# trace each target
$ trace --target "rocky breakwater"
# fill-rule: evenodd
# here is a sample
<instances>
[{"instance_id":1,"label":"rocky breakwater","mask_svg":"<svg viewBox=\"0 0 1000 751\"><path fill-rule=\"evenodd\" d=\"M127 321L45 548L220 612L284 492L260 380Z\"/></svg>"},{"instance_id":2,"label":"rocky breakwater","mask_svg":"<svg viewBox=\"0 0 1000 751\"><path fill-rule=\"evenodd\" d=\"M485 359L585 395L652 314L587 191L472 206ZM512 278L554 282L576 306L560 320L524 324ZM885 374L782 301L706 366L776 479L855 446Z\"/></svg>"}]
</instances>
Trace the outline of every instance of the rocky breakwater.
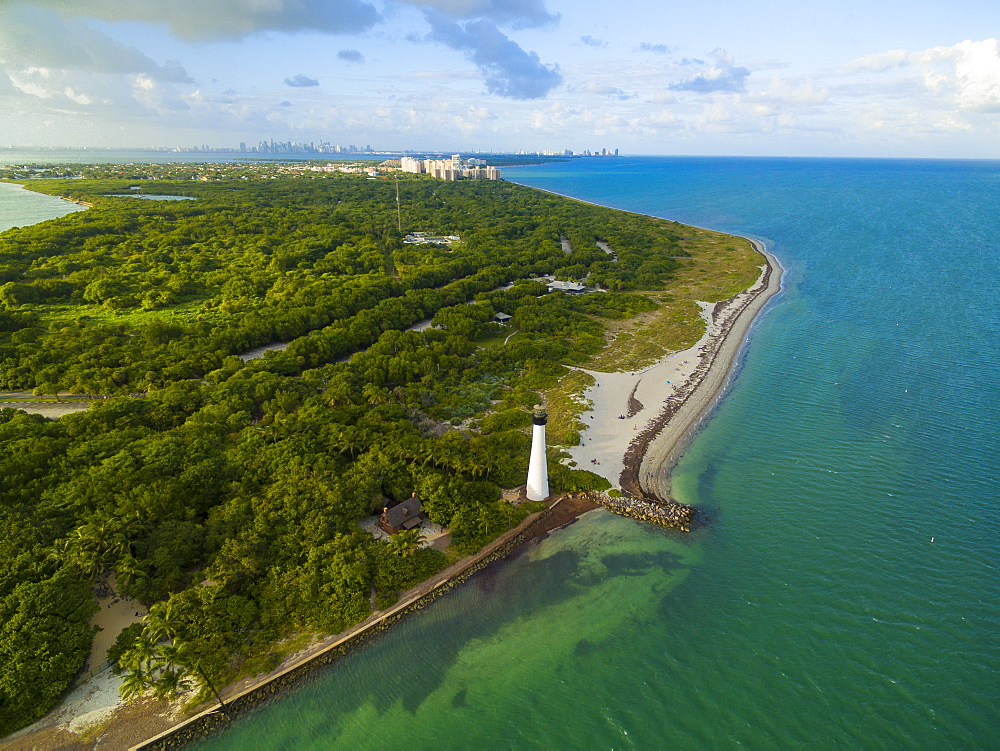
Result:
<instances>
[{"instance_id":1,"label":"rocky breakwater","mask_svg":"<svg viewBox=\"0 0 1000 751\"><path fill-rule=\"evenodd\" d=\"M613 496L602 493L590 493L589 496L611 512L641 521L688 532L695 517L694 508L669 499L665 501L659 499L638 497L628 494Z\"/></svg>"}]
</instances>

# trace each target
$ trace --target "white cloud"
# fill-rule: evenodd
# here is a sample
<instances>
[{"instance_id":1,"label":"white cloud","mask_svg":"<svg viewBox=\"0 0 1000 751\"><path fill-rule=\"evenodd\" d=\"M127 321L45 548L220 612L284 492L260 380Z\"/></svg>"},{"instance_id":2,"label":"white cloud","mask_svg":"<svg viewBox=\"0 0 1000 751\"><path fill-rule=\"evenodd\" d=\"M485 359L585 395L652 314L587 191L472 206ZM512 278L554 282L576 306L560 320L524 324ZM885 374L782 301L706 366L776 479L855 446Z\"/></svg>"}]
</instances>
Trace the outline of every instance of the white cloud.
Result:
<instances>
[{"instance_id":1,"label":"white cloud","mask_svg":"<svg viewBox=\"0 0 1000 751\"><path fill-rule=\"evenodd\" d=\"M659 54L668 54L677 50L677 47L659 43L654 43L644 42L639 45L639 50L645 52L651 52Z\"/></svg>"},{"instance_id":2,"label":"white cloud","mask_svg":"<svg viewBox=\"0 0 1000 751\"><path fill-rule=\"evenodd\" d=\"M959 109L983 112L1000 112L1000 43L995 37L979 41L967 40L949 47L939 46L920 51L894 50L861 58L848 64L841 73L848 78L860 73L883 74L893 73L893 77L875 80L873 88L882 83L905 82L922 84L924 91L944 104L951 104Z\"/></svg>"},{"instance_id":3,"label":"white cloud","mask_svg":"<svg viewBox=\"0 0 1000 751\"><path fill-rule=\"evenodd\" d=\"M994 38L977 42L965 41L945 51L949 60L953 65L953 70L932 77L924 76L929 86L939 91L953 85L957 90L956 98L959 108L987 112L1000 112L1000 42Z\"/></svg>"},{"instance_id":4,"label":"white cloud","mask_svg":"<svg viewBox=\"0 0 1000 751\"><path fill-rule=\"evenodd\" d=\"M300 73L283 80L286 86L299 88L304 87L310 87L319 86L319 81L316 79L301 73Z\"/></svg>"},{"instance_id":5,"label":"white cloud","mask_svg":"<svg viewBox=\"0 0 1000 751\"><path fill-rule=\"evenodd\" d=\"M338 59L353 63L359 63L364 62L364 56L360 51L353 49L342 49L337 52L337 57Z\"/></svg>"},{"instance_id":6,"label":"white cloud","mask_svg":"<svg viewBox=\"0 0 1000 751\"><path fill-rule=\"evenodd\" d=\"M859 72L883 72L901 67L907 64L909 54L906 50L898 49L865 56L850 62L841 70L845 74L851 74Z\"/></svg>"},{"instance_id":7,"label":"white cloud","mask_svg":"<svg viewBox=\"0 0 1000 751\"><path fill-rule=\"evenodd\" d=\"M537 27L556 23L559 17L546 9L544 0L395 0L400 3L413 6L425 11L437 12L456 19L465 20L484 18L498 24L515 28Z\"/></svg>"},{"instance_id":8,"label":"white cloud","mask_svg":"<svg viewBox=\"0 0 1000 751\"><path fill-rule=\"evenodd\" d=\"M141 72L167 80L184 81L188 76L178 64L158 65L137 49L115 41L86 24L87 18L113 22L138 22L166 27L176 38L196 42L235 40L271 32L291 33L356 34L372 29L385 19L382 11L368 0L13 0L0 7L0 62L8 68L27 62L57 68L74 67L121 73ZM535 52L524 50L500 28L520 29L553 26L559 18L547 10L544 0L380 0L385 8L408 6L423 12L431 29L425 39L461 52L478 68L489 92L508 99L542 98L562 81L556 65L543 63ZM339 58L360 63L365 57L355 50L345 50Z\"/></svg>"},{"instance_id":9,"label":"white cloud","mask_svg":"<svg viewBox=\"0 0 1000 751\"><path fill-rule=\"evenodd\" d=\"M0 11L0 65L9 70L39 66L53 69L86 71L111 74L143 73L161 80L180 82L191 81L186 72L175 60L160 65L137 49L116 41L102 32L91 28L78 19L63 17L49 10L14 4Z\"/></svg>"},{"instance_id":10,"label":"white cloud","mask_svg":"<svg viewBox=\"0 0 1000 751\"><path fill-rule=\"evenodd\" d=\"M917 51L895 50L860 58L837 70L797 76L773 75L765 79L751 74L753 70L782 67L772 62L742 67L724 50L715 50L706 61L682 57L647 66L622 64L614 86L639 93L639 101L616 106L634 130L649 132L672 127L693 138L720 133L742 139L771 138L779 151L786 143L820 140L819 154L833 143L864 144L867 149L883 142L887 153L895 153L901 143L929 143L966 134L988 140L990 132L1000 143L1000 45L994 38ZM573 69L567 70L567 81L572 91L602 92L607 80L598 69ZM673 81L665 90L654 83L655 79Z\"/></svg>"},{"instance_id":11,"label":"white cloud","mask_svg":"<svg viewBox=\"0 0 1000 751\"><path fill-rule=\"evenodd\" d=\"M714 64L709 64L699 60L691 62L701 68L698 73L670 86L672 90L702 93L725 92L738 92L746 90L746 82L751 72L748 68L736 65L732 56L724 50L717 48L708 55L714 60Z\"/></svg>"},{"instance_id":12,"label":"white cloud","mask_svg":"<svg viewBox=\"0 0 1000 751\"><path fill-rule=\"evenodd\" d=\"M613 86L596 83L590 83L587 87L587 91L596 94L623 101L635 98L635 95L627 92L617 87Z\"/></svg>"},{"instance_id":13,"label":"white cloud","mask_svg":"<svg viewBox=\"0 0 1000 751\"><path fill-rule=\"evenodd\" d=\"M686 51L654 41L624 40L612 28L568 18L564 40L553 37L560 16L547 8L556 0L0 0L0 130L8 141L50 127L54 142L70 142L58 133L105 144L120 134L154 143L165 134L182 133L168 142L231 143L260 137L356 140L397 147L450 148L449 143L498 148L521 146L593 148L597 136L646 153L680 142L705 143L706 135L731 153L733 143L771 144L770 153L781 153L790 142L819 144L810 153L826 153L829 142L887 144L903 140L1000 143L1000 42L988 39L918 50L890 50L858 59L833 70L803 70L801 61L764 60L742 46L737 59L723 48L702 56L708 45ZM269 59L283 45L302 42L288 61ZM332 34L355 35L357 41L333 39ZM261 59L240 59L251 47ZM225 55L230 57L217 70L208 67ZM205 78L195 83L187 70Z\"/></svg>"},{"instance_id":14,"label":"white cloud","mask_svg":"<svg viewBox=\"0 0 1000 751\"><path fill-rule=\"evenodd\" d=\"M779 76L773 76L768 83L768 87L763 96L775 101L779 101L793 105L812 105L821 104L828 101L830 92L827 87L817 87L816 82L811 78L797 84Z\"/></svg>"},{"instance_id":15,"label":"white cloud","mask_svg":"<svg viewBox=\"0 0 1000 751\"><path fill-rule=\"evenodd\" d=\"M536 52L527 52L508 37L491 21L484 19L463 23L458 23L439 13L427 12L426 17L432 28L430 38L462 52L475 64L482 74L488 91L499 96L514 99L532 99L543 98L554 88L562 83L562 77L557 66L543 64Z\"/></svg>"}]
</instances>

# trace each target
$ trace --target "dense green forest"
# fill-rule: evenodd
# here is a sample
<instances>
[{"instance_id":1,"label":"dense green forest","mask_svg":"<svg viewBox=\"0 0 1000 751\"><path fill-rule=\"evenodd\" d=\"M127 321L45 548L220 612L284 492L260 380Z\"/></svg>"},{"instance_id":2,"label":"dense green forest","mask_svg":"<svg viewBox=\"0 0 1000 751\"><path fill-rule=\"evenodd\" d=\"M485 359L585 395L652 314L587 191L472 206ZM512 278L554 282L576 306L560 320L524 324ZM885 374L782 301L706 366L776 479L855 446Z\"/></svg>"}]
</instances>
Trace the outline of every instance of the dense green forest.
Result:
<instances>
[{"instance_id":1,"label":"dense green forest","mask_svg":"<svg viewBox=\"0 0 1000 751\"><path fill-rule=\"evenodd\" d=\"M653 309L657 304L633 290L664 289L681 257L676 224L584 204L503 182L445 182L419 176L375 180L337 173L266 179L250 173L211 180L32 179L30 188L90 204L89 210L0 235L0 389L99 395L91 409L53 420L7 408L0 415L0 735L30 722L50 708L87 659L92 637L93 584L114 572L121 592L148 604L165 625L158 633L185 647L182 663L216 684L275 665L278 641L299 632L337 633L447 564L445 553L381 543L359 529L358 519L418 492L431 519L452 529L456 555L474 551L528 513L501 500L501 488L520 485L527 469L529 409L572 363L584 363L604 346L604 322ZM606 487L606 481L551 456L550 475L553 491ZM575 296L550 293L533 276L580 279L605 292ZM405 232L460 234L462 241L448 246L403 244ZM189 195L197 200L169 202L107 197L136 185L148 193ZM290 343L287 349L246 363L237 355L276 340ZM131 685L142 688L156 677L131 660ZM143 647L134 628L115 647L116 656ZM508 327L492 322L498 311L514 316ZM420 332L406 329L430 318L436 325Z\"/></svg>"}]
</instances>

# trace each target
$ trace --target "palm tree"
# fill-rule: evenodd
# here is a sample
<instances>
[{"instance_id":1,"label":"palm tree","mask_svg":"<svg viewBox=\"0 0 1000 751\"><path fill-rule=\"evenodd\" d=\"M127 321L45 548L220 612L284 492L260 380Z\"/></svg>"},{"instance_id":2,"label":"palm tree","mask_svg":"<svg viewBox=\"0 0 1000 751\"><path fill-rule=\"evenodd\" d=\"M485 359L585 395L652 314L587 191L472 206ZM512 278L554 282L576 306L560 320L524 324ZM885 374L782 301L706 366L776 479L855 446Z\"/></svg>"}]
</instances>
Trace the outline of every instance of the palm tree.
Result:
<instances>
[{"instance_id":1,"label":"palm tree","mask_svg":"<svg viewBox=\"0 0 1000 751\"><path fill-rule=\"evenodd\" d=\"M405 530L393 535L387 543L390 547L390 552L404 558L414 556L426 539L421 530L417 529Z\"/></svg>"},{"instance_id":2,"label":"palm tree","mask_svg":"<svg viewBox=\"0 0 1000 751\"><path fill-rule=\"evenodd\" d=\"M482 442L474 439L470 446L469 465L473 476L481 474L489 476L491 472L499 466L499 462L500 454Z\"/></svg>"},{"instance_id":3,"label":"palm tree","mask_svg":"<svg viewBox=\"0 0 1000 751\"><path fill-rule=\"evenodd\" d=\"M360 437L356 428L347 425L336 428L332 430L332 443L335 449L341 453L350 453L352 459L354 458L357 450L361 444Z\"/></svg>"},{"instance_id":4,"label":"palm tree","mask_svg":"<svg viewBox=\"0 0 1000 751\"><path fill-rule=\"evenodd\" d=\"M232 719L227 707L215 686L201 666L200 661L190 643L175 639L172 645L162 649L163 658L171 665L180 669L181 679L185 677L190 678L193 671L203 684L209 688L218 702L222 711L228 719Z\"/></svg>"},{"instance_id":5,"label":"palm tree","mask_svg":"<svg viewBox=\"0 0 1000 751\"><path fill-rule=\"evenodd\" d=\"M192 681L185 667L177 663L178 649L174 644L157 642L152 639L144 631L122 658L122 662L129 670L119 690L122 697L128 699L151 690L157 698L174 698L180 692L189 688Z\"/></svg>"},{"instance_id":6,"label":"palm tree","mask_svg":"<svg viewBox=\"0 0 1000 751\"><path fill-rule=\"evenodd\" d=\"M67 538L63 538L55 541L47 554L47 558L49 562L58 566L69 566L74 565L75 551L75 547L71 539Z\"/></svg>"},{"instance_id":7,"label":"palm tree","mask_svg":"<svg viewBox=\"0 0 1000 751\"><path fill-rule=\"evenodd\" d=\"M128 700L134 697L141 695L154 686L154 682L149 674L140 667L135 667L128 670L122 683L119 688L119 693L123 699Z\"/></svg>"},{"instance_id":8,"label":"palm tree","mask_svg":"<svg viewBox=\"0 0 1000 751\"><path fill-rule=\"evenodd\" d=\"M328 384L324 391L324 396L328 405L332 407L344 406L352 403L352 398L354 394L354 389L345 380L338 380L333 383Z\"/></svg>"},{"instance_id":9,"label":"palm tree","mask_svg":"<svg viewBox=\"0 0 1000 751\"><path fill-rule=\"evenodd\" d=\"M373 383L366 383L362 389L362 395L371 406L387 403L392 400L390 392L386 389L378 386Z\"/></svg>"},{"instance_id":10,"label":"palm tree","mask_svg":"<svg viewBox=\"0 0 1000 751\"><path fill-rule=\"evenodd\" d=\"M158 659L157 646L157 641L150 638L144 630L134 641L129 649L123 653L119 661L120 666L127 670L125 678L119 689L122 698L127 699L140 695L153 688L156 683L156 664Z\"/></svg>"},{"instance_id":11,"label":"palm tree","mask_svg":"<svg viewBox=\"0 0 1000 751\"><path fill-rule=\"evenodd\" d=\"M131 587L147 579L147 575L139 566L138 562L131 553L127 553L118 563L115 568L119 585L127 587Z\"/></svg>"},{"instance_id":12,"label":"palm tree","mask_svg":"<svg viewBox=\"0 0 1000 751\"><path fill-rule=\"evenodd\" d=\"M392 440L380 449L382 454L392 459L405 460L411 459L419 454L422 448L422 444L421 439L411 435L404 434L399 436L392 436Z\"/></svg>"},{"instance_id":13,"label":"palm tree","mask_svg":"<svg viewBox=\"0 0 1000 751\"><path fill-rule=\"evenodd\" d=\"M228 709L217 689L202 667L201 660L190 642L182 637L184 626L177 601L172 598L153 605L145 618L145 627L130 649L122 656L121 664L129 671L120 690L124 698L130 698L151 689L158 697L173 696L190 687L192 682L198 681L211 690L226 717L231 719Z\"/></svg>"},{"instance_id":14,"label":"palm tree","mask_svg":"<svg viewBox=\"0 0 1000 751\"><path fill-rule=\"evenodd\" d=\"M153 604L144 619L145 624L144 631L153 641L158 643L163 640L175 640L183 627L180 621L181 612L177 601L172 596L170 599Z\"/></svg>"},{"instance_id":15,"label":"palm tree","mask_svg":"<svg viewBox=\"0 0 1000 751\"><path fill-rule=\"evenodd\" d=\"M159 698L175 698L180 693L189 689L194 681L184 666L164 665L153 687L155 695Z\"/></svg>"},{"instance_id":16,"label":"palm tree","mask_svg":"<svg viewBox=\"0 0 1000 751\"><path fill-rule=\"evenodd\" d=\"M76 528L67 540L59 544L59 553L68 564L77 566L89 578L97 581L104 589L111 589L104 575L114 567L119 560L130 556L130 546L128 535L136 533L141 526L138 516L123 518L105 518L93 519Z\"/></svg>"}]
</instances>

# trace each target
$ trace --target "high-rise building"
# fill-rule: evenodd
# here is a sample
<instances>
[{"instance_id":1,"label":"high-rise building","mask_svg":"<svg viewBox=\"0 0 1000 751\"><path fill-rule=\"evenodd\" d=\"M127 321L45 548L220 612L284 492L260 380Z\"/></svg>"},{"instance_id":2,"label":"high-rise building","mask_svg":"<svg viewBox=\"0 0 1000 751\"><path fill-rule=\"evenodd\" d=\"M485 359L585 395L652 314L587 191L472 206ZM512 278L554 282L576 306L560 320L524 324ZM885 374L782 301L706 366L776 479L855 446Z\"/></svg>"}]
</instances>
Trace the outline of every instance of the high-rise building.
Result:
<instances>
[{"instance_id":1,"label":"high-rise building","mask_svg":"<svg viewBox=\"0 0 1000 751\"><path fill-rule=\"evenodd\" d=\"M497 180L501 179L499 168L485 166L485 160L469 160L467 167L455 166L464 162L458 154L449 159L433 159L421 160L414 157L404 156L400 158L400 169L405 172L416 173L425 173L435 178L445 180L480 179ZM478 166L472 166L475 161Z\"/></svg>"},{"instance_id":2,"label":"high-rise building","mask_svg":"<svg viewBox=\"0 0 1000 751\"><path fill-rule=\"evenodd\" d=\"M401 170L405 172L418 174L424 172L424 166L422 160L407 156L403 156L400 160L400 164Z\"/></svg>"}]
</instances>

